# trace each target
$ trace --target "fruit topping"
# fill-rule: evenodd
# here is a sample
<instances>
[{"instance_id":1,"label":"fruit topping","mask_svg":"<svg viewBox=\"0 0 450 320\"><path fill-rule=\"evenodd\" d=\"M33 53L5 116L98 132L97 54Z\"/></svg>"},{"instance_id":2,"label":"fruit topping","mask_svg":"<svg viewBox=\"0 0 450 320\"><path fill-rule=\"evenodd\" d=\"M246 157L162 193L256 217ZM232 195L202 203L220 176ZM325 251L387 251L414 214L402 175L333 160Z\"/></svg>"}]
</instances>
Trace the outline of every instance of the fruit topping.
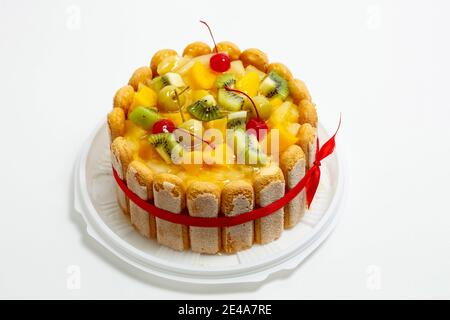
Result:
<instances>
[{"instance_id":1,"label":"fruit topping","mask_svg":"<svg viewBox=\"0 0 450 320\"><path fill-rule=\"evenodd\" d=\"M271 116L272 110L272 106L269 101L265 96L259 95L252 98L255 104L258 111L258 113L261 118L261 119L266 120ZM256 117L256 114L254 110L253 106L250 101L246 102L243 107L243 109L248 111L249 113L249 117L252 118Z\"/></svg>"},{"instance_id":2,"label":"fruit topping","mask_svg":"<svg viewBox=\"0 0 450 320\"><path fill-rule=\"evenodd\" d=\"M140 106L151 107L156 107L157 101L157 95L152 89L147 86L140 83L138 86L138 90L134 95L134 99L131 107L128 114L136 107Z\"/></svg>"},{"instance_id":3,"label":"fruit topping","mask_svg":"<svg viewBox=\"0 0 450 320\"><path fill-rule=\"evenodd\" d=\"M233 112L227 115L227 129L239 130L245 130L246 128L247 115L247 111L240 111L236 112Z\"/></svg>"},{"instance_id":4,"label":"fruit topping","mask_svg":"<svg viewBox=\"0 0 450 320\"><path fill-rule=\"evenodd\" d=\"M172 55L165 58L158 64L157 71L159 75L163 75L168 73L171 72L177 68L179 68L183 65L187 63L188 59L186 58L179 57L178 55Z\"/></svg>"},{"instance_id":5,"label":"fruit topping","mask_svg":"<svg viewBox=\"0 0 450 320\"><path fill-rule=\"evenodd\" d=\"M163 132L165 133L152 134L148 136L148 142L153 145L158 153L165 162L168 163L176 162L175 160L182 156L182 147L178 143L175 138L173 134Z\"/></svg>"},{"instance_id":6,"label":"fruit topping","mask_svg":"<svg viewBox=\"0 0 450 320\"><path fill-rule=\"evenodd\" d=\"M236 87L239 90L244 92L250 96L256 96L259 88L260 82L260 78L257 72L253 71L248 71L250 72L246 72L244 76L237 82Z\"/></svg>"},{"instance_id":7,"label":"fruit topping","mask_svg":"<svg viewBox=\"0 0 450 320\"><path fill-rule=\"evenodd\" d=\"M268 127L266 123L262 119L258 118L253 118L251 119L250 119L246 126L247 130L255 133L258 140L260 140L267 133L268 129Z\"/></svg>"},{"instance_id":8,"label":"fruit topping","mask_svg":"<svg viewBox=\"0 0 450 320\"><path fill-rule=\"evenodd\" d=\"M217 47L214 37L211 30L209 26L206 22L202 21L199 21L207 27L213 41L216 54L213 55L210 60L210 65L211 69L217 72L224 72L230 69L231 60L230 60L229 56L225 53L219 53Z\"/></svg>"},{"instance_id":9,"label":"fruit topping","mask_svg":"<svg viewBox=\"0 0 450 320\"><path fill-rule=\"evenodd\" d=\"M210 89L213 87L216 80L216 74L214 73L206 66L199 61L196 61L190 70L190 77L192 86L197 89Z\"/></svg>"},{"instance_id":10,"label":"fruit topping","mask_svg":"<svg viewBox=\"0 0 450 320\"><path fill-rule=\"evenodd\" d=\"M236 83L236 79L235 75L230 73L227 73L222 75L217 78L215 84L218 89L225 87L225 86L233 89Z\"/></svg>"},{"instance_id":11,"label":"fruit topping","mask_svg":"<svg viewBox=\"0 0 450 320\"><path fill-rule=\"evenodd\" d=\"M152 80L151 85L154 90L159 91L166 86L171 85L175 86L176 87L181 87L185 86L185 84L183 80L179 74L171 72L158 77Z\"/></svg>"},{"instance_id":12,"label":"fruit topping","mask_svg":"<svg viewBox=\"0 0 450 320\"><path fill-rule=\"evenodd\" d=\"M254 101L253 100L250 96L245 93L238 90L225 87L225 91L231 92L240 93L244 95L249 99L252 104L256 117L250 119L246 126L247 131L251 130L250 131L255 134L258 140L262 139L265 134L267 133L268 127L264 120L260 118L260 116L257 108Z\"/></svg>"},{"instance_id":13,"label":"fruit topping","mask_svg":"<svg viewBox=\"0 0 450 320\"><path fill-rule=\"evenodd\" d=\"M166 112L174 112L179 110L180 106L183 106L186 101L185 96L181 94L182 91L173 85L169 85L164 87L159 91L158 98L158 107L161 111Z\"/></svg>"},{"instance_id":14,"label":"fruit topping","mask_svg":"<svg viewBox=\"0 0 450 320\"><path fill-rule=\"evenodd\" d=\"M225 88L221 89L219 89L217 94L218 102L219 106L229 111L237 111L241 110L242 106L244 105L245 99L243 96L238 93L233 92L229 91Z\"/></svg>"},{"instance_id":15,"label":"fruit topping","mask_svg":"<svg viewBox=\"0 0 450 320\"><path fill-rule=\"evenodd\" d=\"M147 130L151 129L154 125L160 118L159 114L154 110L143 106L139 106L135 108L134 108L132 112L130 113L129 118L133 123L142 128L146 130Z\"/></svg>"},{"instance_id":16,"label":"fruit topping","mask_svg":"<svg viewBox=\"0 0 450 320\"><path fill-rule=\"evenodd\" d=\"M286 99L289 94L288 84L286 80L276 73L277 72L271 71L265 78L262 82L259 89L263 95L264 95L268 98L277 97L281 98L282 100Z\"/></svg>"},{"instance_id":17,"label":"fruit topping","mask_svg":"<svg viewBox=\"0 0 450 320\"><path fill-rule=\"evenodd\" d=\"M202 143L202 139L201 139L203 131L203 126L201 121L194 119L189 119L181 124L181 125L177 128L182 130L183 131L187 132L191 135L191 139L187 142L183 141L181 143L188 149Z\"/></svg>"},{"instance_id":18,"label":"fruit topping","mask_svg":"<svg viewBox=\"0 0 450 320\"><path fill-rule=\"evenodd\" d=\"M238 76L242 76L245 74L245 70L242 61L238 60L234 61L232 61L230 66L229 73L233 73L237 75Z\"/></svg>"},{"instance_id":19,"label":"fruit topping","mask_svg":"<svg viewBox=\"0 0 450 320\"><path fill-rule=\"evenodd\" d=\"M217 105L215 100L212 95L208 95L199 100L198 100L188 107L188 112L194 117L199 120L204 121L209 121L218 119L223 117L223 114L220 109Z\"/></svg>"},{"instance_id":20,"label":"fruit topping","mask_svg":"<svg viewBox=\"0 0 450 320\"><path fill-rule=\"evenodd\" d=\"M256 165L259 166L267 164L268 159L267 155L263 152L261 147L255 135L248 134L242 130L238 130L234 132L234 152L236 156L236 160L238 164Z\"/></svg>"},{"instance_id":21,"label":"fruit topping","mask_svg":"<svg viewBox=\"0 0 450 320\"><path fill-rule=\"evenodd\" d=\"M231 61L227 54L223 53L218 53L214 55L213 55L210 61L210 67L215 71L220 72L224 72L228 70L229 70Z\"/></svg>"},{"instance_id":22,"label":"fruit topping","mask_svg":"<svg viewBox=\"0 0 450 320\"><path fill-rule=\"evenodd\" d=\"M152 131L153 134L166 133L172 133L176 128L174 124L171 120L167 119L161 119L157 121L153 124Z\"/></svg>"}]
</instances>

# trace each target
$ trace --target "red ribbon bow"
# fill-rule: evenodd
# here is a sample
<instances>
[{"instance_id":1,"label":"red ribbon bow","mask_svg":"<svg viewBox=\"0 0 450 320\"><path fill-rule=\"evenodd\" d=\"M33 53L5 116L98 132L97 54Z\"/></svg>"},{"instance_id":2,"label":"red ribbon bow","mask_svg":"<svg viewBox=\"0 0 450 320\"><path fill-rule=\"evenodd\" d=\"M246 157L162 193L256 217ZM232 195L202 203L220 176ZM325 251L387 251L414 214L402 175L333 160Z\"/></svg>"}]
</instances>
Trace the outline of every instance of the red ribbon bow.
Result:
<instances>
[{"instance_id":1,"label":"red ribbon bow","mask_svg":"<svg viewBox=\"0 0 450 320\"><path fill-rule=\"evenodd\" d=\"M320 180L321 172L320 168L321 164L321 161L331 154L335 148L335 137L340 127L341 123L341 119L340 117L338 127L334 135L319 149L319 139L317 138L315 158L313 165L308 171L305 178L307 178L307 182L305 186L306 192L306 196L308 207L310 206L313 200L319 184Z\"/></svg>"},{"instance_id":2,"label":"red ribbon bow","mask_svg":"<svg viewBox=\"0 0 450 320\"><path fill-rule=\"evenodd\" d=\"M139 207L158 218L179 224L202 227L228 227L237 225L258 219L271 214L287 205L291 201L305 188L308 208L312 202L320 181L320 169L321 161L331 154L334 150L335 146L335 137L340 127L341 120L340 118L338 127L334 135L319 149L319 141L317 138L317 145L315 157L315 161L302 180L293 188L286 193L285 196L277 200L265 207L258 208L248 212L235 216L227 217L223 216L212 218L208 218L194 217L190 216L186 210L179 214L175 214L157 207L142 199L129 189L125 183L119 176L114 168L112 168L114 177L118 185L128 198Z\"/></svg>"}]
</instances>

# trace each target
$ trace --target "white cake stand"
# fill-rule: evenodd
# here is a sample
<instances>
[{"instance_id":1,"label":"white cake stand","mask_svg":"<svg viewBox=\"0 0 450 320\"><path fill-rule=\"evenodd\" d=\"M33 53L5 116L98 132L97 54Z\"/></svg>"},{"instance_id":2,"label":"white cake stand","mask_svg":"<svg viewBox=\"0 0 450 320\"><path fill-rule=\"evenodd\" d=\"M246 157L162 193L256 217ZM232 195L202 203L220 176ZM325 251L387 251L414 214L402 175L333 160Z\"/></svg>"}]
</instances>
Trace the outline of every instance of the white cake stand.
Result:
<instances>
[{"instance_id":1,"label":"white cake stand","mask_svg":"<svg viewBox=\"0 0 450 320\"><path fill-rule=\"evenodd\" d=\"M136 232L122 213L116 202L114 184L109 157L109 140L105 123L101 124L88 139L78 159L75 170L75 208L85 220L88 234L100 243L108 250L127 263L143 271L160 277L182 282L203 284L245 283L262 281L275 272L292 269L296 267L324 241L336 225L344 186L343 166L338 156L338 150L322 162L322 178L312 206L300 223L291 230L285 230L279 240L264 246L256 245L249 249L233 255L203 255L189 251L178 252L162 246L153 240L146 239ZM319 133L320 141L324 142L330 137L319 124Z\"/></svg>"}]
</instances>

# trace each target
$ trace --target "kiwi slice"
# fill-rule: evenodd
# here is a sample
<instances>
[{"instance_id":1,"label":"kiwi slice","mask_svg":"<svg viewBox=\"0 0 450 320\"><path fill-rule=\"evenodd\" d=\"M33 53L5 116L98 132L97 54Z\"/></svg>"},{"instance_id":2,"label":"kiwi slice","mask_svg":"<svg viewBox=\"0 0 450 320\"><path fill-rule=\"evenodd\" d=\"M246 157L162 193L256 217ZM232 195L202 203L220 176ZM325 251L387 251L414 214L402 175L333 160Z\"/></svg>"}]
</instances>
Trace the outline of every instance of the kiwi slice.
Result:
<instances>
[{"instance_id":1,"label":"kiwi slice","mask_svg":"<svg viewBox=\"0 0 450 320\"><path fill-rule=\"evenodd\" d=\"M220 76L216 79L216 84L215 82L216 87L220 89L225 87L234 88L235 85L237 80L236 79L235 75L231 73L227 73Z\"/></svg>"},{"instance_id":2,"label":"kiwi slice","mask_svg":"<svg viewBox=\"0 0 450 320\"><path fill-rule=\"evenodd\" d=\"M246 129L247 115L247 111L239 111L237 112L233 112L229 114L228 113L227 122L227 129L240 130L244 130Z\"/></svg>"},{"instance_id":3,"label":"kiwi slice","mask_svg":"<svg viewBox=\"0 0 450 320\"><path fill-rule=\"evenodd\" d=\"M266 154L262 151L255 134L247 134L247 147L245 152L246 164L251 165L261 166L266 164L268 162L268 158Z\"/></svg>"},{"instance_id":4,"label":"kiwi slice","mask_svg":"<svg viewBox=\"0 0 450 320\"><path fill-rule=\"evenodd\" d=\"M168 73L161 76L157 77L151 81L151 87L157 91L159 91L166 86L171 85L175 86L176 87L181 87L185 86L185 84L183 80L179 74L177 73Z\"/></svg>"},{"instance_id":5,"label":"kiwi slice","mask_svg":"<svg viewBox=\"0 0 450 320\"><path fill-rule=\"evenodd\" d=\"M286 80L277 73L273 71L267 75L261 83L259 89L262 94L268 98L276 97L280 97L282 100L286 99L289 94L288 84Z\"/></svg>"},{"instance_id":6,"label":"kiwi slice","mask_svg":"<svg viewBox=\"0 0 450 320\"><path fill-rule=\"evenodd\" d=\"M191 105L187 109L190 114L197 119L203 121L209 121L218 119L224 116L219 107L218 107L214 98L212 95L208 95L195 102Z\"/></svg>"},{"instance_id":7,"label":"kiwi slice","mask_svg":"<svg viewBox=\"0 0 450 320\"><path fill-rule=\"evenodd\" d=\"M234 132L234 149L235 155L239 164L243 164L243 162L248 165L257 166L261 166L265 165L268 161L268 157L262 150L258 142L256 135L252 134L248 134L242 130L238 130Z\"/></svg>"},{"instance_id":8,"label":"kiwi slice","mask_svg":"<svg viewBox=\"0 0 450 320\"><path fill-rule=\"evenodd\" d=\"M224 89L219 89L218 92L217 96L218 100L218 104L225 109L231 111L240 111L245 102L245 98L241 95L234 92L228 91Z\"/></svg>"},{"instance_id":9,"label":"kiwi slice","mask_svg":"<svg viewBox=\"0 0 450 320\"><path fill-rule=\"evenodd\" d=\"M182 151L182 147L178 143L172 133L160 133L158 134L150 134L148 137L148 142L153 145L158 153L165 162L169 164L171 163L174 156L181 156Z\"/></svg>"},{"instance_id":10,"label":"kiwi slice","mask_svg":"<svg viewBox=\"0 0 450 320\"><path fill-rule=\"evenodd\" d=\"M158 112L152 109L143 106L139 106L135 108L134 108L130 114L129 113L129 118L132 122L138 126L144 128L142 129L148 130L152 128L155 122L159 120L160 118Z\"/></svg>"}]
</instances>

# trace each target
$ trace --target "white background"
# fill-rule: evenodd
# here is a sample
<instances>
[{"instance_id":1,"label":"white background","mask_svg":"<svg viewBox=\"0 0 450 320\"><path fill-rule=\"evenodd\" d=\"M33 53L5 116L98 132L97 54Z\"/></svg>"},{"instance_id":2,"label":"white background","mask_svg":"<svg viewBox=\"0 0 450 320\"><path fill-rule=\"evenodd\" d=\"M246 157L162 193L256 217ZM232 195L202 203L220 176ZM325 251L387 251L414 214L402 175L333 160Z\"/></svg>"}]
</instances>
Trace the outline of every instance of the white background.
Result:
<instances>
[{"instance_id":1,"label":"white background","mask_svg":"<svg viewBox=\"0 0 450 320\"><path fill-rule=\"evenodd\" d=\"M1 211L0 234L0 298L140 298L153 299L184 298L193 299L216 298L450 298L450 169L450 89L449 1L280 1L80 1L34 1L0 0L0 177ZM207 32L198 21L201 17L210 23L218 40L231 40L244 48L257 47L267 52L271 60L285 62L296 75L306 81L317 104L321 121L329 131L335 128L340 111L343 115L343 126L338 139L338 151L345 155L350 177L347 186L348 200L338 227L326 242L296 270L275 275L261 285L238 285L207 287L183 285L147 276L125 265L86 235L84 224L73 210L73 164L84 140L109 110L115 90L126 82L134 68L148 64L153 52L164 47L182 50L188 42L200 40L211 43ZM72 264L80 267L81 287L75 291L67 287L68 269Z\"/></svg>"}]
</instances>

